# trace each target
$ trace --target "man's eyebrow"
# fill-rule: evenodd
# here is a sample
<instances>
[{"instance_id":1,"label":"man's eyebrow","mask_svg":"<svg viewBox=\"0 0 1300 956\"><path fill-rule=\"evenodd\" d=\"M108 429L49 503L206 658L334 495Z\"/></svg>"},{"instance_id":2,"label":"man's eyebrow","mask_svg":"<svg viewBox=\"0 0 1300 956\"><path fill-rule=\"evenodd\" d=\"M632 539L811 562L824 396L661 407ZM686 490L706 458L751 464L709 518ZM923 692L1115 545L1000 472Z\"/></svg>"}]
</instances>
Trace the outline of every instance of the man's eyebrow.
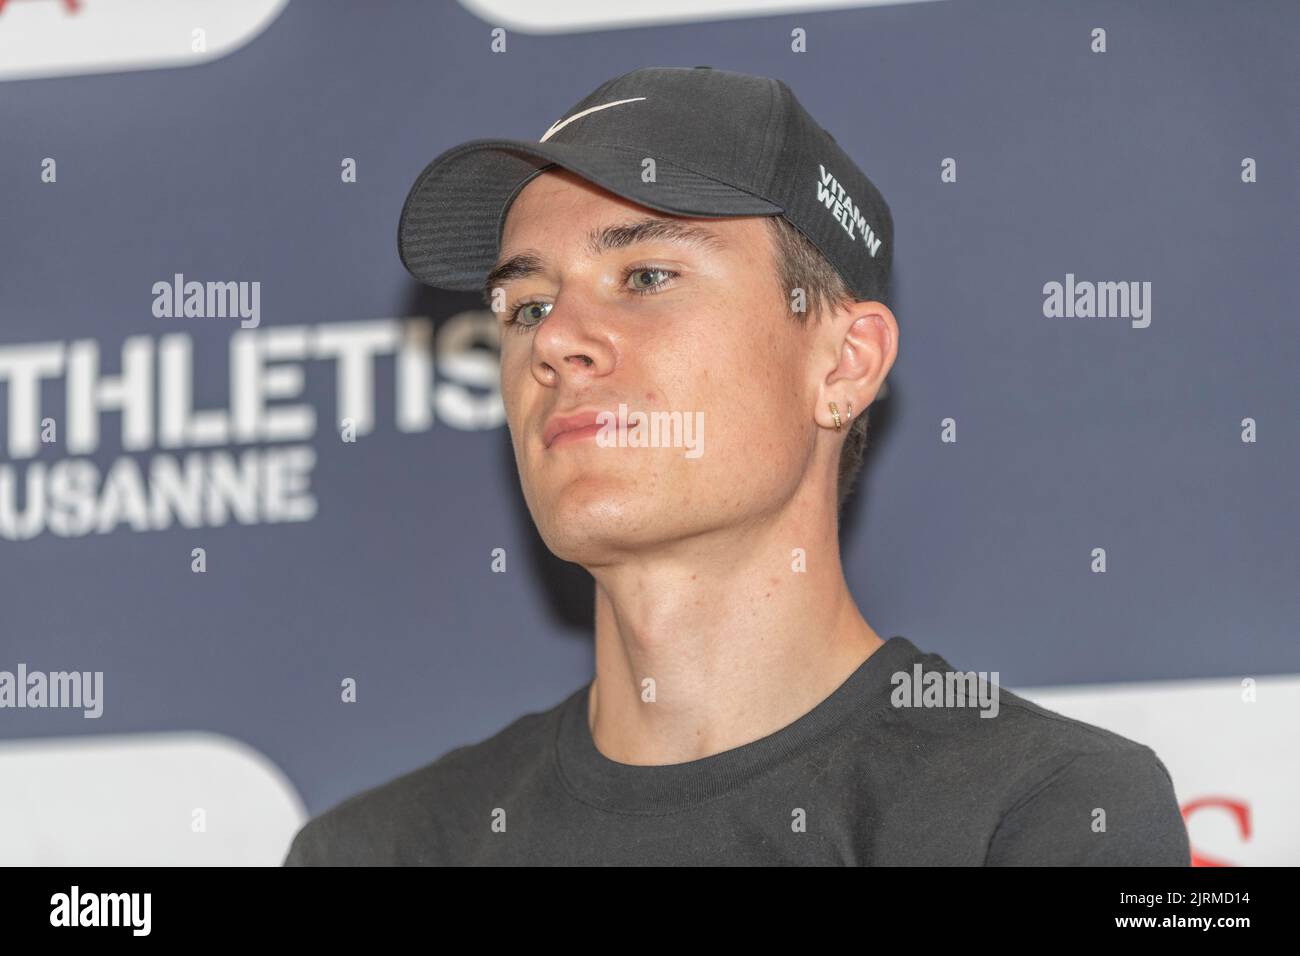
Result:
<instances>
[{"instance_id":1,"label":"man's eyebrow","mask_svg":"<svg viewBox=\"0 0 1300 956\"><path fill-rule=\"evenodd\" d=\"M494 267L487 276L483 290L483 301L490 306L494 289L506 282L542 273L544 269L543 259L532 251L511 256Z\"/></svg>"},{"instance_id":2,"label":"man's eyebrow","mask_svg":"<svg viewBox=\"0 0 1300 956\"><path fill-rule=\"evenodd\" d=\"M639 242L656 241L668 241L718 251L726 250L727 244L719 234L703 226L672 219L652 217L609 226L592 231L587 240L587 249L591 255L596 256L613 249L624 248Z\"/></svg>"},{"instance_id":3,"label":"man's eyebrow","mask_svg":"<svg viewBox=\"0 0 1300 956\"><path fill-rule=\"evenodd\" d=\"M714 251L724 251L728 244L719 234L706 227L674 219L651 217L593 229L588 235L586 248L590 255L597 256L609 250L624 248L642 242L657 241L672 242ZM492 292L496 287L506 282L535 275L544 271L544 261L536 251L531 250L507 257L490 271L485 281L483 293L484 301L490 303Z\"/></svg>"}]
</instances>

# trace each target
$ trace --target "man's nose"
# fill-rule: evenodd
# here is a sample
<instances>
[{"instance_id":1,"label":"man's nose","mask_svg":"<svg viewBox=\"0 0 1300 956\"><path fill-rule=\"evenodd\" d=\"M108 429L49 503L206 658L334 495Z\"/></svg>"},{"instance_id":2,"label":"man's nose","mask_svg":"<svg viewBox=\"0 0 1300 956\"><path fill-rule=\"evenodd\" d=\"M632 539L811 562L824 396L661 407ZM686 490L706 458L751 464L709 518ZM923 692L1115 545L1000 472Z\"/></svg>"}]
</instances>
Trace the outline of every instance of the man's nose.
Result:
<instances>
[{"instance_id":1,"label":"man's nose","mask_svg":"<svg viewBox=\"0 0 1300 956\"><path fill-rule=\"evenodd\" d=\"M608 324L609 307L601 303L597 296L583 289L570 286L561 290L552 304L551 309L534 333L534 374L542 384L554 386L566 379L576 382L606 374L614 368L616 355Z\"/></svg>"}]
</instances>

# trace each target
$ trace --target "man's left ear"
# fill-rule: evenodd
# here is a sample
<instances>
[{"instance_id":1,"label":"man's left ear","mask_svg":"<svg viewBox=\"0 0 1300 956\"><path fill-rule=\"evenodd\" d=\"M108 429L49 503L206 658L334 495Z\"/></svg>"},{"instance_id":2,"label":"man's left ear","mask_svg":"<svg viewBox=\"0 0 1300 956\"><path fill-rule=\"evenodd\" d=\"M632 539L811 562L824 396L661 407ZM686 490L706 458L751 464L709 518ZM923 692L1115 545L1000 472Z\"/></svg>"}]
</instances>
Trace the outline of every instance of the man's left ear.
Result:
<instances>
[{"instance_id":1,"label":"man's left ear","mask_svg":"<svg viewBox=\"0 0 1300 956\"><path fill-rule=\"evenodd\" d=\"M834 412L838 412L841 427L847 427L876 397L896 358L898 345L898 326L892 311L879 301L864 301L841 306L822 327L832 339L831 345L835 349L836 365L821 383L816 418L819 425L832 429L836 427Z\"/></svg>"}]
</instances>

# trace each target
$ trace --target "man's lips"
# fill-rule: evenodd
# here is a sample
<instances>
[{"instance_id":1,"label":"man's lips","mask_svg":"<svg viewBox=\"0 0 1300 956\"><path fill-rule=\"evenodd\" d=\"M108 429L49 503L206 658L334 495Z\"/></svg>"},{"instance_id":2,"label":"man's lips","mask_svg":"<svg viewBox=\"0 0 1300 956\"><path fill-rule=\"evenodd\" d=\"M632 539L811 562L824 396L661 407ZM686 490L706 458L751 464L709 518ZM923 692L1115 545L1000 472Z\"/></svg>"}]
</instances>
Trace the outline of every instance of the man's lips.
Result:
<instances>
[{"instance_id":1,"label":"man's lips","mask_svg":"<svg viewBox=\"0 0 1300 956\"><path fill-rule=\"evenodd\" d=\"M598 421L599 411L591 410L563 416L553 416L545 425L542 436L544 444L548 449L558 441L566 442L594 436L603 427Z\"/></svg>"}]
</instances>

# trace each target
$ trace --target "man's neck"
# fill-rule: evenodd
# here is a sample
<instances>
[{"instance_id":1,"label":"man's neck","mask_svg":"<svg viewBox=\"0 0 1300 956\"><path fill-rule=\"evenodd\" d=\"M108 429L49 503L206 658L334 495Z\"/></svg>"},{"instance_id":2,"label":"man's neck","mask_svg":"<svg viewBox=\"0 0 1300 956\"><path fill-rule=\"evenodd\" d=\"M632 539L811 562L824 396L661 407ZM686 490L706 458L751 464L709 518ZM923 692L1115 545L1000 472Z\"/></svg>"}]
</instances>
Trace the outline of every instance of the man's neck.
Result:
<instances>
[{"instance_id":1,"label":"man's neck","mask_svg":"<svg viewBox=\"0 0 1300 956\"><path fill-rule=\"evenodd\" d=\"M843 578L835 528L811 541L793 536L779 523L728 535L729 541L699 539L650 560L596 569L596 679L592 682L587 716L597 748L611 760L638 765L681 763L729 750L773 733L815 708L884 643L859 612ZM797 548L803 550L805 569L799 568Z\"/></svg>"}]
</instances>

